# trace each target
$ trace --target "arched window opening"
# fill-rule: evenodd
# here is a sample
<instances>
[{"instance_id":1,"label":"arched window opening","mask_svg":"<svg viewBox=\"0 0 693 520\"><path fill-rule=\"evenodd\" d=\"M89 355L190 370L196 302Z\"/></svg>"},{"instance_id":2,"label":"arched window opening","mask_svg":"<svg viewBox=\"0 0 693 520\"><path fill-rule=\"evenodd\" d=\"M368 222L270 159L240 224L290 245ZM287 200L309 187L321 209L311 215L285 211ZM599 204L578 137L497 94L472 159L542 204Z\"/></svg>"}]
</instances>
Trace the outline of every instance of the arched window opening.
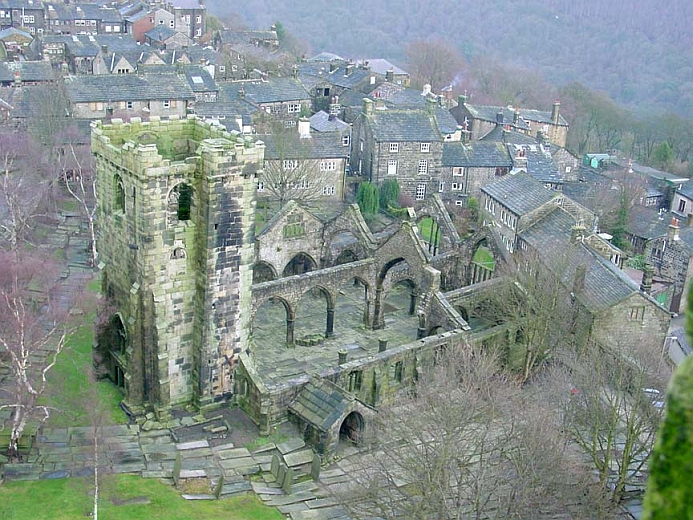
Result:
<instances>
[{"instance_id":1,"label":"arched window opening","mask_svg":"<svg viewBox=\"0 0 693 520\"><path fill-rule=\"evenodd\" d=\"M183 221L187 221L191 219L192 209L192 187L187 184L179 184L171 190L168 202L168 209L169 217L172 223Z\"/></svg>"},{"instance_id":2,"label":"arched window opening","mask_svg":"<svg viewBox=\"0 0 693 520\"><path fill-rule=\"evenodd\" d=\"M121 176L116 175L114 179L114 186L115 194L114 207L115 211L125 212L125 193L124 186Z\"/></svg>"}]
</instances>

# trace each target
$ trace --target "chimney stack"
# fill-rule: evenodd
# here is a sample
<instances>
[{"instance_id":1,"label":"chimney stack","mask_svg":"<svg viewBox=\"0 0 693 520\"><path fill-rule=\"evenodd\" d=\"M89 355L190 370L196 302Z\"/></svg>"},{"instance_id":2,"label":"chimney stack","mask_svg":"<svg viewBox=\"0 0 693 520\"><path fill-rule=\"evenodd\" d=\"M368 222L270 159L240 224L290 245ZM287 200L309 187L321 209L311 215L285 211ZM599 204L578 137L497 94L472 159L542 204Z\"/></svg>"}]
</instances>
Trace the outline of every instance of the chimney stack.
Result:
<instances>
[{"instance_id":1,"label":"chimney stack","mask_svg":"<svg viewBox=\"0 0 693 520\"><path fill-rule=\"evenodd\" d=\"M503 125L504 123L504 116L502 108L501 110L500 108L496 115L496 121L498 125Z\"/></svg>"},{"instance_id":2,"label":"chimney stack","mask_svg":"<svg viewBox=\"0 0 693 520\"><path fill-rule=\"evenodd\" d=\"M425 84L423 85L422 96L427 96L431 94L431 85L429 84Z\"/></svg>"},{"instance_id":3,"label":"chimney stack","mask_svg":"<svg viewBox=\"0 0 693 520\"><path fill-rule=\"evenodd\" d=\"M363 112L365 116L371 116L373 113L373 101L368 98L364 98L363 101Z\"/></svg>"},{"instance_id":4,"label":"chimney stack","mask_svg":"<svg viewBox=\"0 0 693 520\"><path fill-rule=\"evenodd\" d=\"M576 268L572 291L573 295L580 293L584 289L586 273L586 264L580 264Z\"/></svg>"},{"instance_id":5,"label":"chimney stack","mask_svg":"<svg viewBox=\"0 0 693 520\"><path fill-rule=\"evenodd\" d=\"M465 94L461 95L458 95L458 105L464 105L467 103L468 99L467 95Z\"/></svg>"},{"instance_id":6,"label":"chimney stack","mask_svg":"<svg viewBox=\"0 0 693 520\"><path fill-rule=\"evenodd\" d=\"M386 81L390 83L394 83L394 70L391 68L386 71L386 76L385 74L386 80Z\"/></svg>"},{"instance_id":7,"label":"chimney stack","mask_svg":"<svg viewBox=\"0 0 693 520\"><path fill-rule=\"evenodd\" d=\"M577 222L571 229L571 243L574 244L583 239L585 235L585 228L582 222Z\"/></svg>"},{"instance_id":8,"label":"chimney stack","mask_svg":"<svg viewBox=\"0 0 693 520\"><path fill-rule=\"evenodd\" d=\"M688 213L687 216L686 226L689 227L693 227L693 213Z\"/></svg>"},{"instance_id":9,"label":"chimney stack","mask_svg":"<svg viewBox=\"0 0 693 520\"><path fill-rule=\"evenodd\" d=\"M519 108L514 110L513 119L513 123L516 127L518 125L520 118Z\"/></svg>"},{"instance_id":10,"label":"chimney stack","mask_svg":"<svg viewBox=\"0 0 693 520\"><path fill-rule=\"evenodd\" d=\"M651 294L654 269L653 266L648 263L646 263L643 270L642 281L641 280L640 290L644 293Z\"/></svg>"},{"instance_id":11,"label":"chimney stack","mask_svg":"<svg viewBox=\"0 0 693 520\"><path fill-rule=\"evenodd\" d=\"M668 226L667 237L668 241L670 242L679 240L679 223L677 218L672 217L670 225Z\"/></svg>"},{"instance_id":12,"label":"chimney stack","mask_svg":"<svg viewBox=\"0 0 693 520\"><path fill-rule=\"evenodd\" d=\"M559 124L559 120L560 114L559 115L560 107L560 102L556 100L553 104L552 110L551 117L553 124L557 125Z\"/></svg>"},{"instance_id":13,"label":"chimney stack","mask_svg":"<svg viewBox=\"0 0 693 520\"><path fill-rule=\"evenodd\" d=\"M311 137L310 122L308 118L303 117L298 120L298 130L300 139L312 138Z\"/></svg>"}]
</instances>

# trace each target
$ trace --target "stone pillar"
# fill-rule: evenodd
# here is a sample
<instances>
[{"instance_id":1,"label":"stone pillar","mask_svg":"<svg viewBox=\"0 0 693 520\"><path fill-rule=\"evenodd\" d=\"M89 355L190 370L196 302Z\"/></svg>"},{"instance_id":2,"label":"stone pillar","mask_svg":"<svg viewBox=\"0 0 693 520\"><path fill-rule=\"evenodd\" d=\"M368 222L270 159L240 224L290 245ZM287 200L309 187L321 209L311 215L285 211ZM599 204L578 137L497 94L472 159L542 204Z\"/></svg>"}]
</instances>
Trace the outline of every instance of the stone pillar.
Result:
<instances>
[{"instance_id":1,"label":"stone pillar","mask_svg":"<svg viewBox=\"0 0 693 520\"><path fill-rule=\"evenodd\" d=\"M371 300L365 297L364 306L363 321L364 325L366 328L370 328L371 324L370 314L371 306Z\"/></svg>"},{"instance_id":2,"label":"stone pillar","mask_svg":"<svg viewBox=\"0 0 693 520\"><path fill-rule=\"evenodd\" d=\"M374 329L379 329L384 327L384 322L382 314L382 298L383 288L376 288L376 294L372 325Z\"/></svg>"},{"instance_id":3,"label":"stone pillar","mask_svg":"<svg viewBox=\"0 0 693 520\"><path fill-rule=\"evenodd\" d=\"M640 289L643 293L650 294L652 289L652 282L654 271L653 265L647 264L644 267Z\"/></svg>"},{"instance_id":4,"label":"stone pillar","mask_svg":"<svg viewBox=\"0 0 693 520\"><path fill-rule=\"evenodd\" d=\"M423 312L422 312L418 314L418 316L417 339L421 339L426 337L426 321L425 316Z\"/></svg>"},{"instance_id":5,"label":"stone pillar","mask_svg":"<svg viewBox=\"0 0 693 520\"><path fill-rule=\"evenodd\" d=\"M334 335L334 308L327 308L327 319L325 337L328 338Z\"/></svg>"},{"instance_id":6,"label":"stone pillar","mask_svg":"<svg viewBox=\"0 0 693 520\"><path fill-rule=\"evenodd\" d=\"M415 314L416 308L417 291L416 290L412 290L410 294L409 315L412 316Z\"/></svg>"},{"instance_id":7,"label":"stone pillar","mask_svg":"<svg viewBox=\"0 0 693 520\"><path fill-rule=\"evenodd\" d=\"M286 322L287 326L286 335L286 342L287 346L293 346L294 344L294 321L296 321L292 318L287 318Z\"/></svg>"},{"instance_id":8,"label":"stone pillar","mask_svg":"<svg viewBox=\"0 0 693 520\"><path fill-rule=\"evenodd\" d=\"M388 340L384 339L379 339L378 341L379 347L378 352L382 352L386 351L387 347Z\"/></svg>"},{"instance_id":9,"label":"stone pillar","mask_svg":"<svg viewBox=\"0 0 693 520\"><path fill-rule=\"evenodd\" d=\"M347 358L348 352L344 349L340 349L338 352L338 361L339 365L343 365L347 362Z\"/></svg>"}]
</instances>

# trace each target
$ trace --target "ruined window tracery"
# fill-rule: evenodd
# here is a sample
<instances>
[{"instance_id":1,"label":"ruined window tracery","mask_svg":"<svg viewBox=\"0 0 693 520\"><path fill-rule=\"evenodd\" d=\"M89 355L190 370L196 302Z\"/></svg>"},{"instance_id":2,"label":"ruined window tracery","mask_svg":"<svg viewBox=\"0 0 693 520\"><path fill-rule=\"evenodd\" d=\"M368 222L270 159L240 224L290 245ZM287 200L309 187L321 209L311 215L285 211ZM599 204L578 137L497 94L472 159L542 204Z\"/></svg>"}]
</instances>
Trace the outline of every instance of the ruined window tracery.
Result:
<instances>
[{"instance_id":1,"label":"ruined window tracery","mask_svg":"<svg viewBox=\"0 0 693 520\"><path fill-rule=\"evenodd\" d=\"M177 222L190 220L192 208L192 187L186 184L179 184L170 191L168 202L168 212L170 224L176 224Z\"/></svg>"},{"instance_id":2,"label":"ruined window tracery","mask_svg":"<svg viewBox=\"0 0 693 520\"><path fill-rule=\"evenodd\" d=\"M114 179L114 186L115 194L114 207L115 211L125 212L125 192L123 183L122 178L117 174Z\"/></svg>"}]
</instances>

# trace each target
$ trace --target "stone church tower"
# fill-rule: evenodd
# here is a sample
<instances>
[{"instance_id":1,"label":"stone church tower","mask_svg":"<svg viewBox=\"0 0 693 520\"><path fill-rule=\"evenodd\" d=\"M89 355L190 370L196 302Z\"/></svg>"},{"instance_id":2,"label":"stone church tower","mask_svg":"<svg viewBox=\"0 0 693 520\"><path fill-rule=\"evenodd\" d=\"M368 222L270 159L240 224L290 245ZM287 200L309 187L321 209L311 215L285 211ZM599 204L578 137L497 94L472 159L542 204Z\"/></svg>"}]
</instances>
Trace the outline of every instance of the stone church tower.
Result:
<instances>
[{"instance_id":1,"label":"stone church tower","mask_svg":"<svg viewBox=\"0 0 693 520\"><path fill-rule=\"evenodd\" d=\"M125 389L125 403L136 413L152 409L164 417L171 406L188 403L204 406L229 398L233 390L233 369L237 357L247 344L250 299L255 179L263 159L264 145L193 118L162 120L152 117L150 123L134 118L128 124L115 119L110 124L92 123L92 148L96 164L99 232L99 266L102 270L102 286L112 305L107 322L100 328L97 356L115 382Z\"/></svg>"}]
</instances>

